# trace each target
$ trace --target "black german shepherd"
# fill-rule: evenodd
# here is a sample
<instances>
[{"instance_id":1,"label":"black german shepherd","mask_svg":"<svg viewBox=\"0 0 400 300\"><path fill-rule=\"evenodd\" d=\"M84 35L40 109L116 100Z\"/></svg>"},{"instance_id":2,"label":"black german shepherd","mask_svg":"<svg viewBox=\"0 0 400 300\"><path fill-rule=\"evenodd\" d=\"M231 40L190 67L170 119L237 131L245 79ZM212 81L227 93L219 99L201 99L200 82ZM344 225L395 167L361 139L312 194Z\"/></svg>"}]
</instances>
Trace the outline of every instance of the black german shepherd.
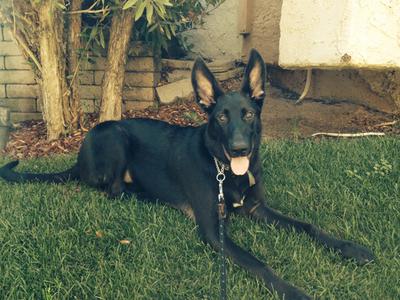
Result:
<instances>
[{"instance_id":1,"label":"black german shepherd","mask_svg":"<svg viewBox=\"0 0 400 300\"><path fill-rule=\"evenodd\" d=\"M266 206L262 180L262 171L259 154L261 131L260 115L265 95L266 70L264 61L256 50L252 49L240 92L224 92L201 58L196 60L192 72L192 83L197 101L208 114L209 122L197 128L172 126L164 122L144 119L136 119L117 121L107 121L96 126L88 133L80 149L76 165L67 171L55 174L41 174L17 173L12 171L19 161L9 163L0 169L0 176L9 181L20 183L35 180L47 182L63 182L67 180L79 180L90 186L105 190L111 198L133 192L142 192L147 199L159 200L181 210L192 217L197 224L201 237L215 249L219 249L217 202L218 188L216 164L224 165L226 178L223 185L228 213L237 213L252 217L267 224L272 223L283 228L293 227L299 232L305 232L325 246L337 250L342 256L354 259L361 264L374 260L374 256L368 249L349 241L339 240L310 224L289 218ZM267 287L287 299L310 299L300 290L277 277L270 268L247 251L237 245L225 234L225 250L228 257L238 264L263 280Z\"/></svg>"}]
</instances>

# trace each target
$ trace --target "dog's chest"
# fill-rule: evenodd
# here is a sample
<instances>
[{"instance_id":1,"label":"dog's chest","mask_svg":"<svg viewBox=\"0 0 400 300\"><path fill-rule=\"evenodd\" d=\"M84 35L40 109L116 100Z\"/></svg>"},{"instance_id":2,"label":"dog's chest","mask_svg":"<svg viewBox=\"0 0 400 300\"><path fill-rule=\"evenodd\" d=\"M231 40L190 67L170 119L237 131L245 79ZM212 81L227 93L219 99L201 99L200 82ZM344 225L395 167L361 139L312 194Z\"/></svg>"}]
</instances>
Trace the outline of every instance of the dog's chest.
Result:
<instances>
[{"instance_id":1,"label":"dog's chest","mask_svg":"<svg viewBox=\"0 0 400 300\"><path fill-rule=\"evenodd\" d=\"M234 207L232 208L237 208L243 206L245 200L248 192L249 188L253 186L256 182L255 178L249 170L245 175L241 176L237 176L232 174L228 177L229 179L228 187L225 192L228 201L228 205Z\"/></svg>"}]
</instances>

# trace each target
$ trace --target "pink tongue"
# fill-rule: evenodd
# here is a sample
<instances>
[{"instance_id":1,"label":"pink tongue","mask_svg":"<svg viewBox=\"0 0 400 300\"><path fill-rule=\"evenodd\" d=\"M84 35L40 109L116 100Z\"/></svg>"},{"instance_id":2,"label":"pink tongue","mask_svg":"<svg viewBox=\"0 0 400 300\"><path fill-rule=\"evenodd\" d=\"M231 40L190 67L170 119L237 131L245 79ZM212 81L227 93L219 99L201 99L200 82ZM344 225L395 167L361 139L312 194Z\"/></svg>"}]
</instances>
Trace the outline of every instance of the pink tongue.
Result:
<instances>
[{"instance_id":1,"label":"pink tongue","mask_svg":"<svg viewBox=\"0 0 400 300\"><path fill-rule=\"evenodd\" d=\"M247 156L241 156L243 157L239 157L231 158L230 164L232 171L235 175L244 175L247 171L249 167L249 160Z\"/></svg>"}]
</instances>

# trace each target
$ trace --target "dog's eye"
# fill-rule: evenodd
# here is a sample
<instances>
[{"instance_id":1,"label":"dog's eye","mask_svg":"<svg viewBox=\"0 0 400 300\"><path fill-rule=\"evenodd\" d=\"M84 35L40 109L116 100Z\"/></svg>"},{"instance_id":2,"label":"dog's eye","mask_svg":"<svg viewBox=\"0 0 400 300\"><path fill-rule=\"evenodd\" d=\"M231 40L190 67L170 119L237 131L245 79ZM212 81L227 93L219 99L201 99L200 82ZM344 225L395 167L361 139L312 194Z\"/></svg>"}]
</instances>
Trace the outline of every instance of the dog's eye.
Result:
<instances>
[{"instance_id":1,"label":"dog's eye","mask_svg":"<svg viewBox=\"0 0 400 300\"><path fill-rule=\"evenodd\" d=\"M223 124L228 122L228 118L225 114L221 114L217 116L217 121L218 119L219 123L222 123Z\"/></svg>"},{"instance_id":2,"label":"dog's eye","mask_svg":"<svg viewBox=\"0 0 400 300\"><path fill-rule=\"evenodd\" d=\"M244 119L249 121L253 120L255 115L254 112L250 111L247 111L244 116Z\"/></svg>"}]
</instances>

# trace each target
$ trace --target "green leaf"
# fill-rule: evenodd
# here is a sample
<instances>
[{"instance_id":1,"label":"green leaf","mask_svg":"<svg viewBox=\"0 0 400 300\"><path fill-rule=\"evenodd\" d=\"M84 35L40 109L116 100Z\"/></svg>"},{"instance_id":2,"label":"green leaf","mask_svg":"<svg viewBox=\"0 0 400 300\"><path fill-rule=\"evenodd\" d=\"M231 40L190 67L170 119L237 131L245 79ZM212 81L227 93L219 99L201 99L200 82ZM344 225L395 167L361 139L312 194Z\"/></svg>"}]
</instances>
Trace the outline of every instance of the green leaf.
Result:
<instances>
[{"instance_id":1,"label":"green leaf","mask_svg":"<svg viewBox=\"0 0 400 300\"><path fill-rule=\"evenodd\" d=\"M170 3L169 0L156 0L158 3L164 6L172 6L174 5Z\"/></svg>"},{"instance_id":2,"label":"green leaf","mask_svg":"<svg viewBox=\"0 0 400 300\"><path fill-rule=\"evenodd\" d=\"M137 21L143 14L144 10L146 6L146 2L144 1L143 1L136 10L135 15L135 21Z\"/></svg>"},{"instance_id":3,"label":"green leaf","mask_svg":"<svg viewBox=\"0 0 400 300\"><path fill-rule=\"evenodd\" d=\"M151 26L150 27L148 30L149 33L153 32L159 25L160 24L156 23Z\"/></svg>"},{"instance_id":4,"label":"green leaf","mask_svg":"<svg viewBox=\"0 0 400 300\"><path fill-rule=\"evenodd\" d=\"M159 17L162 17L160 18L165 19L166 11L163 5L161 5L157 3L154 4L156 4L155 7L157 13Z\"/></svg>"},{"instance_id":5,"label":"green leaf","mask_svg":"<svg viewBox=\"0 0 400 300\"><path fill-rule=\"evenodd\" d=\"M169 41L170 39L171 41L171 34L169 29L168 26L165 26L164 29L166 35Z\"/></svg>"},{"instance_id":6,"label":"green leaf","mask_svg":"<svg viewBox=\"0 0 400 300\"><path fill-rule=\"evenodd\" d=\"M61 2L56 2L56 7L57 5L59 9L60 8L62 10L66 10L66 6Z\"/></svg>"},{"instance_id":7,"label":"green leaf","mask_svg":"<svg viewBox=\"0 0 400 300\"><path fill-rule=\"evenodd\" d=\"M148 23L150 24L152 23L153 9L153 5L149 2L147 6L146 7L146 15Z\"/></svg>"},{"instance_id":8,"label":"green leaf","mask_svg":"<svg viewBox=\"0 0 400 300\"><path fill-rule=\"evenodd\" d=\"M100 30L99 34L100 32L100 43L103 49L104 47L105 49L105 41L104 37L103 30Z\"/></svg>"},{"instance_id":9,"label":"green leaf","mask_svg":"<svg viewBox=\"0 0 400 300\"><path fill-rule=\"evenodd\" d=\"M176 25L172 24L171 26L170 24L170 29L173 36L177 35L176 34Z\"/></svg>"},{"instance_id":10,"label":"green leaf","mask_svg":"<svg viewBox=\"0 0 400 300\"><path fill-rule=\"evenodd\" d=\"M93 27L91 31L89 39L93 39L97 34L98 27Z\"/></svg>"},{"instance_id":11,"label":"green leaf","mask_svg":"<svg viewBox=\"0 0 400 300\"><path fill-rule=\"evenodd\" d=\"M168 49L168 45L165 38L163 37L162 36L160 40L161 46L162 48L167 49Z\"/></svg>"},{"instance_id":12,"label":"green leaf","mask_svg":"<svg viewBox=\"0 0 400 300\"><path fill-rule=\"evenodd\" d=\"M172 7L174 5L172 4L168 1L167 0L164 4L164 6L168 6Z\"/></svg>"},{"instance_id":13,"label":"green leaf","mask_svg":"<svg viewBox=\"0 0 400 300\"><path fill-rule=\"evenodd\" d=\"M128 0L123 6L123 10L125 10L130 8L134 6L138 0Z\"/></svg>"}]
</instances>

